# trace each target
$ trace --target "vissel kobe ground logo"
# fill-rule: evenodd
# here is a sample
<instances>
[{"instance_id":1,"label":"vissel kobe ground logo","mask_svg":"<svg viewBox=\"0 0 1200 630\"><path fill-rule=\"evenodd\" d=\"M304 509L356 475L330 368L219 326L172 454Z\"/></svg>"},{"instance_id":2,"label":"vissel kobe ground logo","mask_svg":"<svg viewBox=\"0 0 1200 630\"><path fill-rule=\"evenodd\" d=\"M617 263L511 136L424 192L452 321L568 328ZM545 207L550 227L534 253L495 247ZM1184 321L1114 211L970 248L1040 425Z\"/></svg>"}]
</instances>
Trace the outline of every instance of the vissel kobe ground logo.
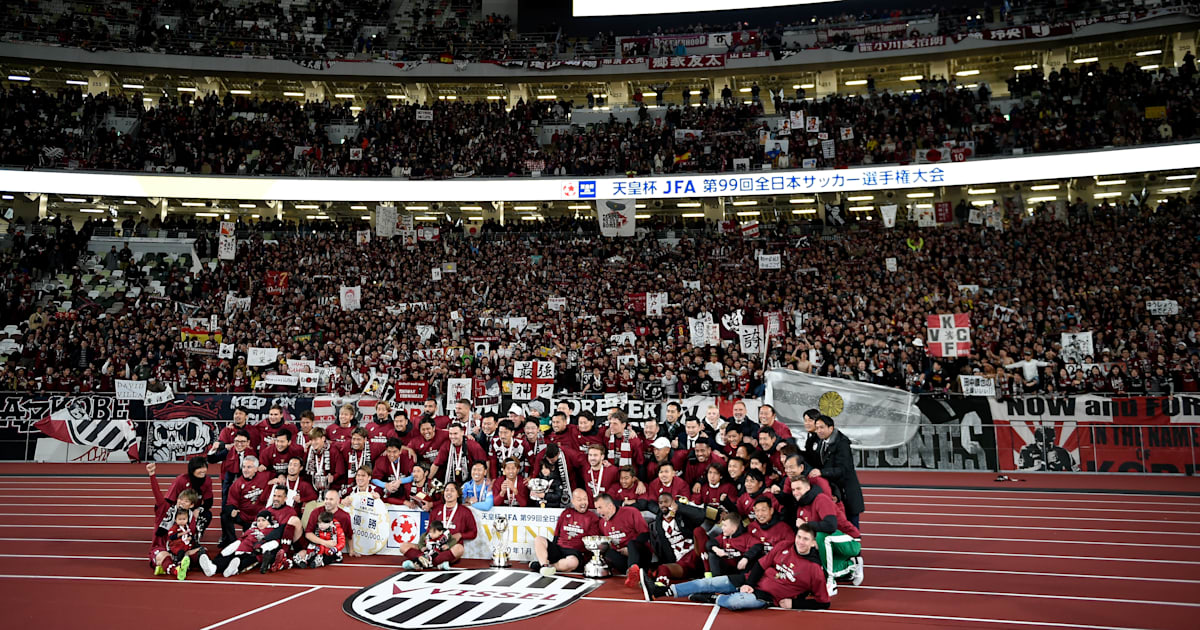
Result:
<instances>
[{"instance_id":1,"label":"vissel kobe ground logo","mask_svg":"<svg viewBox=\"0 0 1200 630\"><path fill-rule=\"evenodd\" d=\"M562 576L544 577L539 574L514 570L477 570L473 571L448 571L398 574L359 591L344 602L343 609L350 616L375 626L397 629L444 629L473 627L518 621L564 608L598 587L600 583L594 580Z\"/></svg>"}]
</instances>

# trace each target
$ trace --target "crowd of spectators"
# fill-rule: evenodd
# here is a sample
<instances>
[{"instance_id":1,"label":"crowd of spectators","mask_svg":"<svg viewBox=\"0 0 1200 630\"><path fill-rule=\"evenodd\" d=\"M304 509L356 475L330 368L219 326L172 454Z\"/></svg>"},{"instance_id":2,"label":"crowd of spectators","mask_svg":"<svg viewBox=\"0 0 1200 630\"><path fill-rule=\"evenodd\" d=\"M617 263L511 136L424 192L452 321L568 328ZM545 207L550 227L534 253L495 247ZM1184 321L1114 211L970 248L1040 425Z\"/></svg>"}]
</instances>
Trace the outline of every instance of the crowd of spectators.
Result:
<instances>
[{"instance_id":1,"label":"crowd of spectators","mask_svg":"<svg viewBox=\"0 0 1200 630\"><path fill-rule=\"evenodd\" d=\"M661 384L666 395L762 393L764 369L784 367L936 394L957 389L957 373L995 376L1002 392L1142 392L1196 391L1200 370L1200 323L1195 319L1197 202L1177 197L1155 206L1073 204L1060 214L1040 210L1030 217L1013 201L1003 233L966 224L919 231L908 223L889 231L870 221L825 238L796 238L789 225L767 226L765 239L751 241L712 230L686 233L677 244L655 240L601 240L592 233L493 234L474 239L444 228L441 240L404 248L397 240L377 239L356 246L352 225L320 232L266 232L272 225L242 226L253 234L230 264L172 269L162 298L147 293L114 315L61 318L40 305L34 278L48 270L70 268L93 224L76 233L63 224L55 237L19 234L13 248L3 253L4 322L22 328L21 347L0 369L0 390L110 391L114 378L158 379L179 391L247 391L279 366L247 367L247 347L278 347L283 361L300 358L337 369L321 390L355 393L373 369L403 380L429 380L435 392L444 392L448 377L511 380L513 361L549 357L558 364L557 389L562 392L641 392L644 383ZM707 311L719 323L740 309L743 323L762 322L769 311L782 313L782 334L763 356L743 356L732 330L723 327L724 347L692 348L686 319ZM925 353L926 314L970 313L973 345L970 357L940 359ZM224 360L180 342L187 317L207 318L216 314L224 342L236 345L236 359ZM1064 362L1060 333L1092 331L1095 354ZM666 290L670 305L659 318L629 306L631 293ZM754 250L782 253L785 277L803 276L804 282L781 281L779 273L757 269ZM341 310L337 294L341 285L362 286L361 310ZM1145 300L1178 299L1179 316L1150 316ZM290 283L281 295L271 295L264 279L269 271L288 272ZM226 312L226 293L252 298L249 310ZM432 281L429 268L454 261L458 270ZM566 297L566 310L550 311L548 297ZM613 334L634 333L632 348L612 341ZM489 351L476 355L471 340L490 339ZM507 316L527 318L527 327L507 327ZM440 356L418 356L439 348L465 348ZM200 246L202 258L216 257L215 243ZM897 257L898 272L886 272L884 259ZM617 364L626 355L636 356L637 365ZM684 282L696 280L701 290L685 289ZM422 342L417 326L432 326ZM119 265L133 257L117 252ZM979 294L958 285L981 286Z\"/></svg>"},{"instance_id":2,"label":"crowd of spectators","mask_svg":"<svg viewBox=\"0 0 1200 630\"><path fill-rule=\"evenodd\" d=\"M144 107L140 94L87 96L71 88L54 94L19 84L0 91L0 164L31 167L265 175L437 178L528 174L530 161L542 163L547 174L585 175L731 171L739 158L755 165L773 161L775 168L827 167L916 161L924 150L942 148L946 142L973 147L972 157L1008 155L1015 149L1036 153L1186 140L1195 137L1200 113L1194 57L1189 56L1177 70L1144 71L1132 64L1104 69L1097 65L1018 75L1008 82L1015 98L1006 110L994 101L986 84L969 90L952 82L927 81L920 93L903 94L872 90L866 95L833 95L814 100L788 99L775 93L776 116L764 116L761 101L735 102L726 87L720 100L697 107L668 106L658 113L641 106L637 119L571 126L557 130L543 147L538 138L536 125L568 123L575 104L569 101L519 101L509 109L503 101L436 101L429 105L400 104L380 98L355 112L348 101L301 104L293 100L262 100L239 96L162 96L153 107ZM818 119L835 144L835 155L828 158L816 134L793 128L784 152L773 152L782 118L794 110ZM109 116L127 116L136 122L130 133L120 133L106 122ZM417 108L433 109L433 121L415 121ZM342 135L328 131L333 124L348 125ZM843 128L852 129L852 137L842 137Z\"/></svg>"},{"instance_id":3,"label":"crowd of spectators","mask_svg":"<svg viewBox=\"0 0 1200 630\"><path fill-rule=\"evenodd\" d=\"M610 57L616 55L618 33L610 31L582 37L560 27L553 33L519 33L509 15L485 14L479 0L415 0L394 6L387 0L319 0L285 4L261 2L231 4L217 0L192 3L179 0L135 0L115 5L74 1L71 5L24 0L8 4L0 14L0 34L9 41L39 41L94 50L125 50L211 56L257 56L290 59L311 65L346 57L403 60L435 60L445 55L468 60L533 60ZM928 28L909 33L881 32L846 32L847 27L898 22L932 16L937 22L936 35L961 35L988 27L1057 22L1083 16L1112 15L1129 9L1125 4L1101 0L1063 5L1049 0L1018 0L997 5L915 5L884 8L855 7L838 13L826 11L805 18L770 22L698 23L647 30L646 35L754 31L758 35L729 51L785 49L784 33L804 29L825 31L817 47L851 48L860 42L918 36ZM628 51L640 55L687 54L683 51L665 45ZM1167 0L1158 6L1188 5L1190 0ZM641 29L623 35L643 36Z\"/></svg>"}]
</instances>

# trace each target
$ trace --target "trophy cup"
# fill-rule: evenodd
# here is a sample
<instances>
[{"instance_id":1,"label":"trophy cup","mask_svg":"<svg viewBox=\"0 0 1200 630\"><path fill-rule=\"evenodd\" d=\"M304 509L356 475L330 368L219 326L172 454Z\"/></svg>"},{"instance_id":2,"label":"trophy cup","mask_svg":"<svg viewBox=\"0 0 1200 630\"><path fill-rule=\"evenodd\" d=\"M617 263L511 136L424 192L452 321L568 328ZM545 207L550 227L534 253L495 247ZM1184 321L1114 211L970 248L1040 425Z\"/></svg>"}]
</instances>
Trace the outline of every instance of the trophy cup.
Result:
<instances>
[{"instance_id":1,"label":"trophy cup","mask_svg":"<svg viewBox=\"0 0 1200 630\"><path fill-rule=\"evenodd\" d=\"M498 515L494 521L493 528L495 532L495 536L492 547L492 562L491 567L496 568L509 568L509 553L507 541L505 537L509 526L507 516L503 515Z\"/></svg>"},{"instance_id":2,"label":"trophy cup","mask_svg":"<svg viewBox=\"0 0 1200 630\"><path fill-rule=\"evenodd\" d=\"M604 545L611 542L610 538L606 536L595 535L591 536L585 536L582 540L585 546L592 554L591 560L585 565L584 572L585 576L589 578L601 578L609 576L610 572L609 568L604 561L601 549Z\"/></svg>"},{"instance_id":3,"label":"trophy cup","mask_svg":"<svg viewBox=\"0 0 1200 630\"><path fill-rule=\"evenodd\" d=\"M528 481L527 484L529 486L531 494L538 493L542 495L538 500L541 508L545 508L546 506L545 492L549 489L550 481L542 478L533 478Z\"/></svg>"}]
</instances>

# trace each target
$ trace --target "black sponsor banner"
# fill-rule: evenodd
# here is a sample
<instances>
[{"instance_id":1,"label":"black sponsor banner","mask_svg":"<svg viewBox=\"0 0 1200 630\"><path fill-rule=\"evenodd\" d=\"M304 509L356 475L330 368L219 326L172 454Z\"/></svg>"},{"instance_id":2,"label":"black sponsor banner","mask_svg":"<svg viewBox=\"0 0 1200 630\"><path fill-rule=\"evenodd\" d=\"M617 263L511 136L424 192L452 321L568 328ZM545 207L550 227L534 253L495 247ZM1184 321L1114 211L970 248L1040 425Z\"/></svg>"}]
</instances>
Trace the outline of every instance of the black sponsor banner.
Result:
<instances>
[{"instance_id":1,"label":"black sponsor banner","mask_svg":"<svg viewBox=\"0 0 1200 630\"><path fill-rule=\"evenodd\" d=\"M944 470L996 470L997 462L995 432L987 399L981 397L942 399L921 396L916 403L923 416L913 437L902 447L884 450L854 450L857 468L914 468Z\"/></svg>"}]
</instances>

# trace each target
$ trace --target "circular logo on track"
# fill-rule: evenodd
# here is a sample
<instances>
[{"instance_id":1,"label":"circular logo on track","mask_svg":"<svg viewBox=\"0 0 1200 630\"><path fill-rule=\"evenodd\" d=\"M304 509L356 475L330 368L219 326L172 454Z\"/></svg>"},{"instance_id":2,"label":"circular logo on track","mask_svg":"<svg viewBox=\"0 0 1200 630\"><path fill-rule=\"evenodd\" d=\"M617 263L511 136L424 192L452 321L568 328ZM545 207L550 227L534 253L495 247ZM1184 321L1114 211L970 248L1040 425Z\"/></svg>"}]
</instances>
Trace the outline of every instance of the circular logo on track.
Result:
<instances>
[{"instance_id":1,"label":"circular logo on track","mask_svg":"<svg viewBox=\"0 0 1200 630\"><path fill-rule=\"evenodd\" d=\"M358 591L344 602L343 609L350 616L372 625L392 629L446 629L475 627L522 620L564 608L597 588L600 582L591 579L561 576L546 577L528 571L487 569L479 570L408 572L398 574Z\"/></svg>"}]
</instances>

